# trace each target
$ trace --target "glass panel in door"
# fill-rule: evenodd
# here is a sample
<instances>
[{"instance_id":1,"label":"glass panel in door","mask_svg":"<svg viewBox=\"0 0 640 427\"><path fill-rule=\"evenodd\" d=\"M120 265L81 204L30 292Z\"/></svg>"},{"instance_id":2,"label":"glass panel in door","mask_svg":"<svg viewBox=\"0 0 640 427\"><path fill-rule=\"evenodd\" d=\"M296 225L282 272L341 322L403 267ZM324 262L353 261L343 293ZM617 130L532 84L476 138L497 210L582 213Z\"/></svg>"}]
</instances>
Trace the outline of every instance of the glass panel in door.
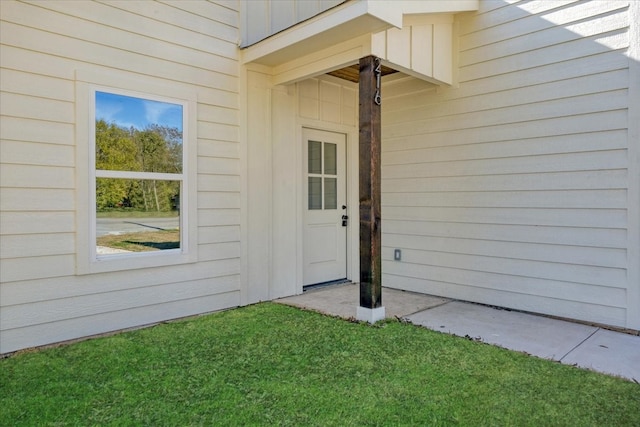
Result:
<instances>
[{"instance_id":1,"label":"glass panel in door","mask_svg":"<svg viewBox=\"0 0 640 427\"><path fill-rule=\"evenodd\" d=\"M322 177L308 177L308 210L322 210Z\"/></svg>"},{"instance_id":2,"label":"glass panel in door","mask_svg":"<svg viewBox=\"0 0 640 427\"><path fill-rule=\"evenodd\" d=\"M308 141L308 174L322 174L322 143L318 141Z\"/></svg>"},{"instance_id":3,"label":"glass panel in door","mask_svg":"<svg viewBox=\"0 0 640 427\"><path fill-rule=\"evenodd\" d=\"M326 177L328 178L324 178L324 210L333 210L337 209L337 178L330 178Z\"/></svg>"},{"instance_id":4,"label":"glass panel in door","mask_svg":"<svg viewBox=\"0 0 640 427\"><path fill-rule=\"evenodd\" d=\"M337 153L336 148L337 150L337 145L332 143L324 143L324 174L331 175L337 175Z\"/></svg>"}]
</instances>

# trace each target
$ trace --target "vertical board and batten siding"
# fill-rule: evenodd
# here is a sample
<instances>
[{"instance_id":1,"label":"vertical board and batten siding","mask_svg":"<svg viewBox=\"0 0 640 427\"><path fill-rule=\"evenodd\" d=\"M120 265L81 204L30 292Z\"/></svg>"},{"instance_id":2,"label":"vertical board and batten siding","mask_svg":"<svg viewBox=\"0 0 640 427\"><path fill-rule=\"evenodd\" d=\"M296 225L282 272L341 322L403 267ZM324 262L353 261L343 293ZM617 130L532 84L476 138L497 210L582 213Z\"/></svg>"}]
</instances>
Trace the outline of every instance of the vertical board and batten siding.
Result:
<instances>
[{"instance_id":1,"label":"vertical board and batten siding","mask_svg":"<svg viewBox=\"0 0 640 427\"><path fill-rule=\"evenodd\" d=\"M1 119L0 134L1 187L0 262L0 353L230 307L240 304L240 173L237 39L239 15L234 2L115 2L63 1L29 2L3 1L0 10ZM76 143L86 143L86 136L75 134L75 71L79 69L107 73L111 70L155 83L197 93L197 148L197 173L197 198L199 257L198 263L79 276L75 275L75 234L86 231L76 229Z\"/></svg>"},{"instance_id":2,"label":"vertical board and batten siding","mask_svg":"<svg viewBox=\"0 0 640 427\"><path fill-rule=\"evenodd\" d=\"M328 76L308 79L291 86L272 86L269 76L258 71L247 70L246 77L247 111L246 146L247 170L244 185L246 185L246 217L247 228L243 237L247 241L243 254L248 286L243 295L243 304L252 303L296 294L302 292L302 233L301 216L304 203L302 199L302 185L306 185L306 178L302 178L302 152L305 148L301 139L302 126L348 134L355 134L357 117L357 91L354 84ZM357 142L355 138L349 138L352 143Z\"/></svg>"},{"instance_id":3,"label":"vertical board and batten siding","mask_svg":"<svg viewBox=\"0 0 640 427\"><path fill-rule=\"evenodd\" d=\"M405 15L403 28L392 28L372 36L372 54L388 61L391 67L428 81L449 84L453 84L453 55L454 51L452 43L453 31L452 32L453 14L435 14L433 15Z\"/></svg>"},{"instance_id":4,"label":"vertical board and batten siding","mask_svg":"<svg viewBox=\"0 0 640 427\"><path fill-rule=\"evenodd\" d=\"M321 78L313 78L305 80L296 84L298 96L298 115L302 118L324 123L324 126L339 125L354 127L357 125L357 105L358 101L357 96L357 87L353 84L330 77L325 77Z\"/></svg>"},{"instance_id":5,"label":"vertical board and batten siding","mask_svg":"<svg viewBox=\"0 0 640 427\"><path fill-rule=\"evenodd\" d=\"M383 266L385 286L630 328L627 309L638 302L628 297L628 281L627 234L628 143L629 70L628 2L533 1L529 2L483 1L478 12L458 17L459 75L456 88L437 88L408 78L385 84L383 108ZM393 262L393 248L402 248L402 262Z\"/></svg>"},{"instance_id":6,"label":"vertical board and batten siding","mask_svg":"<svg viewBox=\"0 0 640 427\"><path fill-rule=\"evenodd\" d=\"M345 0L253 0L242 2L243 12L243 18L241 47L247 47L308 19L345 2Z\"/></svg>"}]
</instances>

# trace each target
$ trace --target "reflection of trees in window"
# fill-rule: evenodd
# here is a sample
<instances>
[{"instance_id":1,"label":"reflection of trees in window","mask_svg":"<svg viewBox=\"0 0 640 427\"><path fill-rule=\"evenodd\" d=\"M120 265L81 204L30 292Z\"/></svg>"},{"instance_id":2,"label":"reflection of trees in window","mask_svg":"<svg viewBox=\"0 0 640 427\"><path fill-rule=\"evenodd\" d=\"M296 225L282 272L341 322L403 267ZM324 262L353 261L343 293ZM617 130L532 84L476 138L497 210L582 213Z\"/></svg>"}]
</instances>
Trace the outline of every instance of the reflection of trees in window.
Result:
<instances>
[{"instance_id":1,"label":"reflection of trees in window","mask_svg":"<svg viewBox=\"0 0 640 427\"><path fill-rule=\"evenodd\" d=\"M155 124L147 126L143 131L132 127L128 129L101 119L96 121L96 170L102 170L182 174L182 134L179 129ZM180 181L148 179L126 179L96 178L96 206L98 211L122 209L138 211L169 211L178 209L179 205Z\"/></svg>"}]
</instances>

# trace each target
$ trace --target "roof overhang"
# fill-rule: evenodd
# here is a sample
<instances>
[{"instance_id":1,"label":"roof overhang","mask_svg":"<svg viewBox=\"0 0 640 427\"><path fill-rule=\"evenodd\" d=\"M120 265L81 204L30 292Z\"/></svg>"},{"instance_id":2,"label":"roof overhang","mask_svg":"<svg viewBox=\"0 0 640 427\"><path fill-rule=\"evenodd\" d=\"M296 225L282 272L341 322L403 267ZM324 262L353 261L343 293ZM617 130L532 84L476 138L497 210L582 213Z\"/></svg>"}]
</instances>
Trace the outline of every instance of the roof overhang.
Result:
<instances>
[{"instance_id":1,"label":"roof overhang","mask_svg":"<svg viewBox=\"0 0 640 427\"><path fill-rule=\"evenodd\" d=\"M243 63L255 63L268 66L276 66L295 59L311 52L321 50L344 41L358 37L364 34L377 32L392 27L402 27L402 13L401 9L390 7L395 2L362 0L346 2L315 17L294 26L244 49L243 58Z\"/></svg>"},{"instance_id":2,"label":"roof overhang","mask_svg":"<svg viewBox=\"0 0 640 427\"><path fill-rule=\"evenodd\" d=\"M285 84L308 77L356 63L359 58L375 52L371 45L373 36L391 29L401 30L409 17L424 17L478 10L479 0L401 0L391 1L369 0L351 0L271 36L242 50L242 64L258 64L273 69L274 84ZM357 42L359 48L352 48L347 52L347 47L364 38L364 43ZM393 68L393 61L388 61L387 65ZM321 52L333 52L323 56ZM331 61L325 62L329 57L333 57Z\"/></svg>"}]
</instances>

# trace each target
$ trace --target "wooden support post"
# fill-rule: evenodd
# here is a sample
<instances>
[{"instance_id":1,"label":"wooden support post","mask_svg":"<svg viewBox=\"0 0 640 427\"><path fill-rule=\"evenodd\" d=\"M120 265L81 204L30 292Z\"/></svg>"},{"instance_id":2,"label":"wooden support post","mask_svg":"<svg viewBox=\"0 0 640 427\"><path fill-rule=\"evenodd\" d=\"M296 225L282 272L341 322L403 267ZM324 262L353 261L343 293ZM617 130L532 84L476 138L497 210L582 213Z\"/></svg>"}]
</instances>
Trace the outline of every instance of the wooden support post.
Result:
<instances>
[{"instance_id":1,"label":"wooden support post","mask_svg":"<svg viewBox=\"0 0 640 427\"><path fill-rule=\"evenodd\" d=\"M380 64L379 59L372 56L360 58L359 65L359 203L360 225L360 307L371 310L382 308L381 263L381 111L380 99L381 81Z\"/></svg>"}]
</instances>

